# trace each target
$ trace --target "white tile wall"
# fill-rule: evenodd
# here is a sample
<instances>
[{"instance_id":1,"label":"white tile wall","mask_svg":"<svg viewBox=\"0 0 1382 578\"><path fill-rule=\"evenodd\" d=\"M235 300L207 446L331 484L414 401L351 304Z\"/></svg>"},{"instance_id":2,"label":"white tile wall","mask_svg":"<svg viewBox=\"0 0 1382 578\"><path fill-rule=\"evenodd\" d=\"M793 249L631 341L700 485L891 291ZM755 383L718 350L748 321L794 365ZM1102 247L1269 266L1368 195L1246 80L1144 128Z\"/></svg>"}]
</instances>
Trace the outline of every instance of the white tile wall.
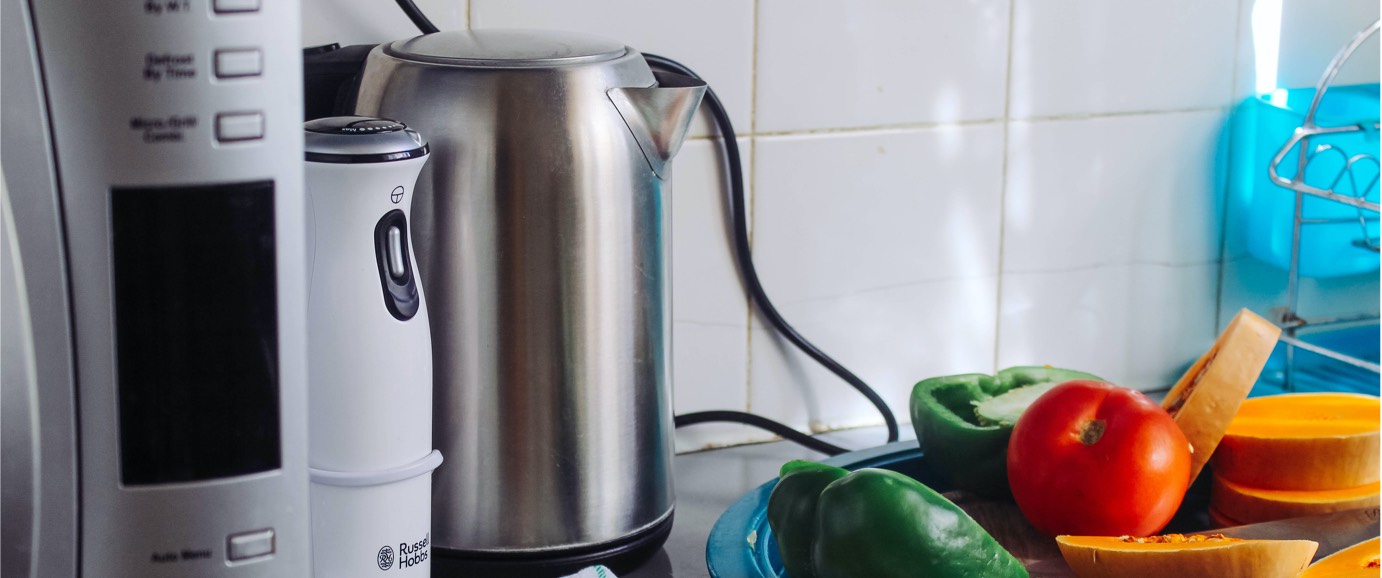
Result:
<instances>
[{"instance_id":1,"label":"white tile wall","mask_svg":"<svg viewBox=\"0 0 1382 578\"><path fill-rule=\"evenodd\" d=\"M825 135L757 138L754 186L754 252L763 284L789 323L876 388L906 423L907 395L918 378L939 374L989 370L992 360L1001 186L1001 126L989 125ZM751 348L751 408L817 430L879 421L864 399L799 352L788 349L756 319Z\"/></svg>"},{"instance_id":2,"label":"white tile wall","mask_svg":"<svg viewBox=\"0 0 1382 578\"><path fill-rule=\"evenodd\" d=\"M1216 319L1222 189L1215 180L1216 151L1223 140L1224 108L1200 111L1126 115L1076 120L1015 121L1010 125L1000 328L998 338L998 366L1045 364L1083 369L1120 384L1152 390L1175 382L1181 361L1191 360L1212 342Z\"/></svg>"},{"instance_id":3,"label":"white tile wall","mask_svg":"<svg viewBox=\"0 0 1382 578\"><path fill-rule=\"evenodd\" d=\"M1002 290L1002 321L998 338L998 366L1049 364L1086 370L1118 384L1141 389L1154 389L1172 385L1194 359L1211 345L1216 334L1216 298L1219 269L1218 263L1191 265L1128 264L1071 270L1004 274Z\"/></svg>"},{"instance_id":4,"label":"white tile wall","mask_svg":"<svg viewBox=\"0 0 1382 578\"><path fill-rule=\"evenodd\" d=\"M675 319L689 322L746 328L748 315L747 303L732 254L732 247L727 218L729 199L724 184L726 178L718 141L694 140L684 144L674 163L671 222L673 235L673 287ZM745 166L750 166L755 159L749 138L737 140Z\"/></svg>"},{"instance_id":5,"label":"white tile wall","mask_svg":"<svg viewBox=\"0 0 1382 578\"><path fill-rule=\"evenodd\" d=\"M393 1L367 0L301 0L303 36L304 46L338 43L344 46L356 44L375 44L418 35L418 30ZM466 27L466 0L414 0L416 4L439 29L448 30Z\"/></svg>"},{"instance_id":6,"label":"white tile wall","mask_svg":"<svg viewBox=\"0 0 1382 578\"><path fill-rule=\"evenodd\" d=\"M910 423L907 400L913 385L922 378L939 375L991 371L994 352L996 276L983 276L935 281L864 291L836 298L779 305L780 312L794 328L876 390L888 404L901 424ZM766 329L764 320L755 316L752 335L751 410L803 429L815 431L881 424L883 419L862 395Z\"/></svg>"},{"instance_id":7,"label":"white tile wall","mask_svg":"<svg viewBox=\"0 0 1382 578\"><path fill-rule=\"evenodd\" d=\"M1203 111L1115 116L1080 120L1014 121L1010 128L1005 224L1004 272L1027 272L1134 263L1163 264L1209 263L1218 259L1221 197L1214 183L1216 151L1221 143L1226 113L1220 108Z\"/></svg>"},{"instance_id":8,"label":"white tile wall","mask_svg":"<svg viewBox=\"0 0 1382 578\"><path fill-rule=\"evenodd\" d=\"M1243 256L1222 226L1236 217L1223 195L1227 113L1253 86L1252 0L863 0L716 0L681 2L518 0L418 0L442 28L527 27L584 30L683 61L706 77L728 106L744 155L755 255L764 284L791 324L878 389L904 424L911 384L934 375L1037 363L1078 367L1137 388L1168 385L1213 340L1220 321L1244 305L1264 310L1284 292L1284 274ZM710 409L748 410L815 431L881 423L864 398L780 340L748 306L730 255L718 149L703 119L676 162L672 203L675 407L680 413ZM1309 85L1343 39L1378 15L1376 0L1284 0L1281 82ZM305 42L378 42L414 33L390 1L306 0ZM1306 302L1325 309L1377 306L1376 274L1306 282ZM771 437L748 427L712 425L678 431L677 448L684 451ZM1377 81L1376 44L1344 76L1346 82Z\"/></svg>"},{"instance_id":9,"label":"white tile wall","mask_svg":"<svg viewBox=\"0 0 1382 578\"><path fill-rule=\"evenodd\" d=\"M1276 86L1294 88L1315 86L1336 53L1356 34L1379 17L1379 3L1375 0L1280 0L1279 56ZM1257 0L1240 0L1242 8L1240 15L1242 33L1239 39L1239 63L1237 93L1240 98L1254 93L1259 46L1271 46L1262 43L1256 34L1266 34L1269 29L1253 30L1252 19ZM1348 64L1340 70L1336 85L1377 82L1379 71L1379 40L1375 36L1360 47ZM1263 9L1273 6L1274 2L1264 2Z\"/></svg>"},{"instance_id":10,"label":"white tile wall","mask_svg":"<svg viewBox=\"0 0 1382 578\"><path fill-rule=\"evenodd\" d=\"M1313 86L1337 52L1356 34L1379 17L1379 3L1373 0L1283 0L1278 85L1288 87ZM1377 36L1373 36L1340 71L1335 83L1348 84L1378 81L1379 53Z\"/></svg>"},{"instance_id":11,"label":"white tile wall","mask_svg":"<svg viewBox=\"0 0 1382 578\"><path fill-rule=\"evenodd\" d=\"M756 128L760 133L1001 118L1003 110L1009 10L1008 0L897 0L842 3L837 0L760 0L759 4Z\"/></svg>"},{"instance_id":12,"label":"white tile wall","mask_svg":"<svg viewBox=\"0 0 1382 578\"><path fill-rule=\"evenodd\" d=\"M915 284L919 282L996 275L997 269L1003 133L997 124L879 132L757 138L754 183L754 251L763 284L779 305L848 296L859 292Z\"/></svg>"},{"instance_id":13,"label":"white tile wall","mask_svg":"<svg viewBox=\"0 0 1382 578\"><path fill-rule=\"evenodd\" d=\"M723 185L724 177L718 144L705 139L685 143L674 165L671 224L673 233L673 372L674 406L679 413L708 410L748 411L748 306L731 255L730 237L725 231L728 200ZM770 439L771 435L747 427L712 424L680 429L677 433L678 448L695 449L730 444L750 439ZM746 164L753 161L748 138L738 141Z\"/></svg>"},{"instance_id":14,"label":"white tile wall","mask_svg":"<svg viewBox=\"0 0 1382 578\"><path fill-rule=\"evenodd\" d=\"M1094 0L1017 0L1014 6L1011 115L1018 118L1222 107L1233 86L1238 5L1230 0L1166 0L1145 2Z\"/></svg>"}]
</instances>

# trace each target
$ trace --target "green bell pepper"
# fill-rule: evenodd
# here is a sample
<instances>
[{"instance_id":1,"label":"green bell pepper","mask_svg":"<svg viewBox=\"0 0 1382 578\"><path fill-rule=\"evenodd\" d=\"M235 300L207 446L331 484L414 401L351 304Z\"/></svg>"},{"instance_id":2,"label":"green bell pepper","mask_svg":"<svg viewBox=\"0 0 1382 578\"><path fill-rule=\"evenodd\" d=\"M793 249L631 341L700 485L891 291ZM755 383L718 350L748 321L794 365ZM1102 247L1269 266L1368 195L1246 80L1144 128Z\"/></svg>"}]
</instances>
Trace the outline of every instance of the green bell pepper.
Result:
<instances>
[{"instance_id":1,"label":"green bell pepper","mask_svg":"<svg viewBox=\"0 0 1382 578\"><path fill-rule=\"evenodd\" d=\"M792 578L888 578L917 577L940 578L1027 578L1024 567L967 514L936 492L906 475L886 470L867 468L852 472L812 462L794 461L783 466L779 482L768 499L767 516L785 568Z\"/></svg>"},{"instance_id":2,"label":"green bell pepper","mask_svg":"<svg viewBox=\"0 0 1382 578\"><path fill-rule=\"evenodd\" d=\"M1013 367L999 371L997 375L965 374L932 378L916 383L910 398L910 411L917 438L924 460L955 487L988 497L1001 498L1010 496L1006 468L1006 450L1012 428L1021 412L1045 388L1074 379L1103 380L1096 376L1078 371L1047 367ZM981 404L988 410L985 416L976 411ZM1031 385L1042 389L1015 391Z\"/></svg>"}]
</instances>

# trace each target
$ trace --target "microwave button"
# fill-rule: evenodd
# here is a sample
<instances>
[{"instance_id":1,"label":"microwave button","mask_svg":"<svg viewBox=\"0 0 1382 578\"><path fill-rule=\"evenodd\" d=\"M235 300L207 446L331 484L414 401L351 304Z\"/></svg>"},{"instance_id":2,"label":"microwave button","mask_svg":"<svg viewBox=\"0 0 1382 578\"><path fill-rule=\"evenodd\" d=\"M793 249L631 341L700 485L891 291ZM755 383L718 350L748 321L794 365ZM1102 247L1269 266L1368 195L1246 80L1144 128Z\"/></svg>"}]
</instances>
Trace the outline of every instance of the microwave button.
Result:
<instances>
[{"instance_id":1,"label":"microwave button","mask_svg":"<svg viewBox=\"0 0 1382 578\"><path fill-rule=\"evenodd\" d=\"M262 55L260 49L222 49L216 51L214 60L216 78L233 78L258 76L262 74Z\"/></svg>"},{"instance_id":2,"label":"microwave button","mask_svg":"<svg viewBox=\"0 0 1382 578\"><path fill-rule=\"evenodd\" d=\"M275 553L275 532L271 529L263 529L233 534L228 537L227 557L228 561L240 561L267 556Z\"/></svg>"},{"instance_id":3,"label":"microwave button","mask_svg":"<svg viewBox=\"0 0 1382 578\"><path fill-rule=\"evenodd\" d=\"M232 13L255 12L259 11L260 7L260 0L213 0L213 8L216 13Z\"/></svg>"},{"instance_id":4,"label":"microwave button","mask_svg":"<svg viewBox=\"0 0 1382 578\"><path fill-rule=\"evenodd\" d=\"M256 112L236 112L234 113L219 113L216 118L216 139L221 142L232 142L263 139L264 133L264 121L262 113Z\"/></svg>"}]
</instances>

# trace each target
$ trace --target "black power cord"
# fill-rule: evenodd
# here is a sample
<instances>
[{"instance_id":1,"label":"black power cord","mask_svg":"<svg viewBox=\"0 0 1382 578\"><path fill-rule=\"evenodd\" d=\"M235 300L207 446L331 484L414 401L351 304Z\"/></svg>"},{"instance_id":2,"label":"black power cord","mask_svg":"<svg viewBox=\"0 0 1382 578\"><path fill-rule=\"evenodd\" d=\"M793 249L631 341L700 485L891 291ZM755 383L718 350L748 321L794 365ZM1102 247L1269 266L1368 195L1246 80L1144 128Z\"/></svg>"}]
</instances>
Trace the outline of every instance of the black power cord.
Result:
<instances>
[{"instance_id":1,"label":"black power cord","mask_svg":"<svg viewBox=\"0 0 1382 578\"><path fill-rule=\"evenodd\" d=\"M899 435L897 421L891 410L878 394L863 381L809 342L787 323L770 301L760 282L753 262L748 238L744 194L742 164L734 129L725 109L713 90L707 87L703 101L710 112L721 135L729 175L730 195L735 257L742 279L759 310L787 340L842 379L867 398L883 417L887 428L887 442L897 441ZM848 451L762 416L739 411L706 411L674 416L674 424L677 428L709 422L732 422L758 427L814 450L831 455L837 455ZM399 6L423 34L438 32L437 28L411 0L396 0ZM694 71L669 58L645 53L644 58L651 67L702 80Z\"/></svg>"},{"instance_id":2,"label":"black power cord","mask_svg":"<svg viewBox=\"0 0 1382 578\"><path fill-rule=\"evenodd\" d=\"M703 101L710 112L720 133L728 167L735 256L743 281L759 310L785 338L813 359L841 378L867 398L884 418L888 432L888 442L898 441L898 426L892 411L876 392L860 379L801 336L780 314L772 304L762 286L753 263L747 229L742 166L735 133L726 111L714 91L708 85ZM666 57L645 53L644 57L652 67L702 80L694 71Z\"/></svg>"},{"instance_id":3,"label":"black power cord","mask_svg":"<svg viewBox=\"0 0 1382 578\"><path fill-rule=\"evenodd\" d=\"M788 440L813 450L829 455L838 455L850 451L799 431L786 425L762 416L745 412L720 410L682 414L674 416L674 427L679 428L703 423L726 422L739 423L759 428L778 435Z\"/></svg>"},{"instance_id":4,"label":"black power cord","mask_svg":"<svg viewBox=\"0 0 1382 578\"><path fill-rule=\"evenodd\" d=\"M439 32L439 30L421 11L412 0L395 0L402 10L420 31L422 34L429 34Z\"/></svg>"}]
</instances>

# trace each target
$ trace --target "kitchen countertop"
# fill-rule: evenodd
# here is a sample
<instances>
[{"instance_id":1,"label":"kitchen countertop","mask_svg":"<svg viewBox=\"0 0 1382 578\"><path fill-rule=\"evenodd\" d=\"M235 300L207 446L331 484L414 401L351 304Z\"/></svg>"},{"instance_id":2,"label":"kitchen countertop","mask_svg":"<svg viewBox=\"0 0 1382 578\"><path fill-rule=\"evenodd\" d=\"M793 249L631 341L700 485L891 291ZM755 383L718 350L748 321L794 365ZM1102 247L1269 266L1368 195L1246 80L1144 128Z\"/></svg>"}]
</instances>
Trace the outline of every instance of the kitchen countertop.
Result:
<instances>
[{"instance_id":1,"label":"kitchen countertop","mask_svg":"<svg viewBox=\"0 0 1382 578\"><path fill-rule=\"evenodd\" d=\"M704 577L709 575L705 561L705 549L710 530L723 512L748 492L776 476L782 464L791 459L823 459L824 455L790 442L781 441L677 455L673 463L676 494L675 518L671 532L663 548L634 572L621 574L619 578L681 578ZM861 449L882 445L887 437L883 427L873 427L822 434L819 438L850 449ZM913 439L914 434L909 426L900 427L901 439Z\"/></svg>"}]
</instances>

